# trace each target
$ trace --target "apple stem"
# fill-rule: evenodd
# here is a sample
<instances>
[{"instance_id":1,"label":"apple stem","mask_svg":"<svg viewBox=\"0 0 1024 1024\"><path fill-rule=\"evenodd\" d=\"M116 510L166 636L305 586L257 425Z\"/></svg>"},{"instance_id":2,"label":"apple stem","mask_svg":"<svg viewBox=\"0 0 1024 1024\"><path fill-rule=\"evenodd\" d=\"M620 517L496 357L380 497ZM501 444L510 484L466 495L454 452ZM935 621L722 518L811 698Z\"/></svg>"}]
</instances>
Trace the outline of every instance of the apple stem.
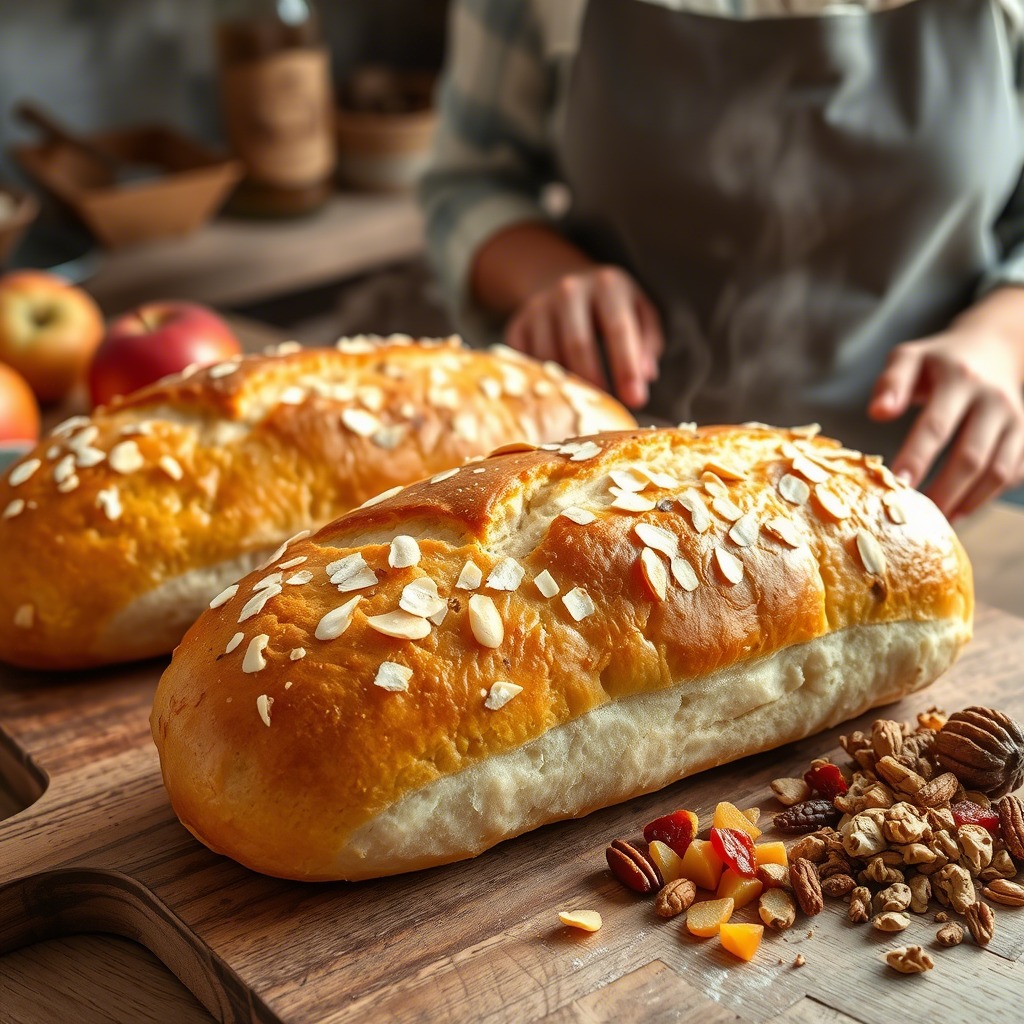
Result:
<instances>
[{"instance_id":1,"label":"apple stem","mask_svg":"<svg viewBox=\"0 0 1024 1024\"><path fill-rule=\"evenodd\" d=\"M159 324L155 321L151 324L144 315L142 310L137 310L136 315L147 332L153 331Z\"/></svg>"}]
</instances>

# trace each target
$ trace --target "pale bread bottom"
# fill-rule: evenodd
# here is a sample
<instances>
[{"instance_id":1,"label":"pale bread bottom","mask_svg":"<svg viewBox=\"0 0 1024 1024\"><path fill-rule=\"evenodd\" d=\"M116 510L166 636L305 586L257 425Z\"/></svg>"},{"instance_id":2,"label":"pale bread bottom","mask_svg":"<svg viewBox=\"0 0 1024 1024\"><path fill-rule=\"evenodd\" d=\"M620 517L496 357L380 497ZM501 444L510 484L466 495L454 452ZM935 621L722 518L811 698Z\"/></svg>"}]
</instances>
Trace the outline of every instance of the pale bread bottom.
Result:
<instances>
[{"instance_id":1,"label":"pale bread bottom","mask_svg":"<svg viewBox=\"0 0 1024 1024\"><path fill-rule=\"evenodd\" d=\"M233 559L208 566L194 569L164 581L128 604L111 620L98 636L93 653L105 662L129 661L166 654L176 647L190 626L220 592L252 571L275 551L277 542L264 547L244 553Z\"/></svg>"},{"instance_id":2,"label":"pale bread bottom","mask_svg":"<svg viewBox=\"0 0 1024 1024\"><path fill-rule=\"evenodd\" d=\"M797 740L928 685L952 664L971 629L961 618L852 627L674 687L605 704L507 754L491 757L456 775L444 777L408 795L352 833L332 864L311 867L314 877L358 879L398 873L472 857L503 840L556 820L571 818L655 790L699 771Z\"/></svg>"}]
</instances>

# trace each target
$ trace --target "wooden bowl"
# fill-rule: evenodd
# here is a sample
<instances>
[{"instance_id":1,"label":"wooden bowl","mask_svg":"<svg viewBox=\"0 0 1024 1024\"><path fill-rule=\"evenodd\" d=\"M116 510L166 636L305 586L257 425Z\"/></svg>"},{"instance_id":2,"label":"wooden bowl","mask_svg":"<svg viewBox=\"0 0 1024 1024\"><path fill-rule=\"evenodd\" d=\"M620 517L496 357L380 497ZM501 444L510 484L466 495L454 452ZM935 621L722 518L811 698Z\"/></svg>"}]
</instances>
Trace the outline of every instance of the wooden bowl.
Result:
<instances>
[{"instance_id":1,"label":"wooden bowl","mask_svg":"<svg viewBox=\"0 0 1024 1024\"><path fill-rule=\"evenodd\" d=\"M243 173L240 162L222 157L170 128L154 125L101 133L90 136L102 149L116 157L127 172L142 169L144 173L118 176L80 147L57 141L14 147L13 155L25 172L83 221L102 244L114 248L191 233L217 212Z\"/></svg>"},{"instance_id":2,"label":"wooden bowl","mask_svg":"<svg viewBox=\"0 0 1024 1024\"><path fill-rule=\"evenodd\" d=\"M24 233L39 213L39 202L29 193L11 186L0 184L0 268L4 267L13 254Z\"/></svg>"}]
</instances>

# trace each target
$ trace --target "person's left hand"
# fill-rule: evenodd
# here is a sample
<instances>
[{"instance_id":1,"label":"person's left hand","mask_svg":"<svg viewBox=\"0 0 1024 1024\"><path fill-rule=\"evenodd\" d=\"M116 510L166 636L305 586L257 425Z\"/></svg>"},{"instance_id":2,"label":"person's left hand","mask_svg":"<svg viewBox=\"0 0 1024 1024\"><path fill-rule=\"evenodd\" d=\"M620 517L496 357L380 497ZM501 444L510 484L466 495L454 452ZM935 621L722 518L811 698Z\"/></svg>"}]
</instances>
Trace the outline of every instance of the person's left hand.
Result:
<instances>
[{"instance_id":1,"label":"person's left hand","mask_svg":"<svg viewBox=\"0 0 1024 1024\"><path fill-rule=\"evenodd\" d=\"M956 321L947 332L896 346L885 369L876 382L867 413L876 420L896 419L912 405L924 406L892 464L893 471L912 486L918 486L949 441L954 441L948 455L927 493L949 519L965 515L1004 490L1024 482L1024 402L1021 385L1024 375L1024 334L1019 320L1024 309L1024 290L1006 289L989 297Z\"/></svg>"}]
</instances>

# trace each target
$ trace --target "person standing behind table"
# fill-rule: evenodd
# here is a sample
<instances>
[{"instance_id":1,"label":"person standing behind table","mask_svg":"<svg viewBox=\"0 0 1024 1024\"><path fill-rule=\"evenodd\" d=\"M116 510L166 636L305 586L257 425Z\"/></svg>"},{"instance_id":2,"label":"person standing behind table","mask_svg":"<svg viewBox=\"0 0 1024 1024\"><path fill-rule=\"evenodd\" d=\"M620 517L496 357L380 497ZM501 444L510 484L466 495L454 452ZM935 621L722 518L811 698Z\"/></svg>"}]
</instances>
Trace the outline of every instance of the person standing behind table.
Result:
<instances>
[{"instance_id":1,"label":"person standing behind table","mask_svg":"<svg viewBox=\"0 0 1024 1024\"><path fill-rule=\"evenodd\" d=\"M490 0L454 0L434 159L421 187L429 249L462 330L472 341L500 340L606 386L601 345L616 393L630 405L674 420L818 422L849 444L893 456L894 469L915 486L943 461L928 491L948 516L962 515L1024 478L1024 187L1024 120L1020 97L1024 0ZM573 201L566 217L553 220L540 201L545 185L566 182Z\"/></svg>"}]
</instances>

